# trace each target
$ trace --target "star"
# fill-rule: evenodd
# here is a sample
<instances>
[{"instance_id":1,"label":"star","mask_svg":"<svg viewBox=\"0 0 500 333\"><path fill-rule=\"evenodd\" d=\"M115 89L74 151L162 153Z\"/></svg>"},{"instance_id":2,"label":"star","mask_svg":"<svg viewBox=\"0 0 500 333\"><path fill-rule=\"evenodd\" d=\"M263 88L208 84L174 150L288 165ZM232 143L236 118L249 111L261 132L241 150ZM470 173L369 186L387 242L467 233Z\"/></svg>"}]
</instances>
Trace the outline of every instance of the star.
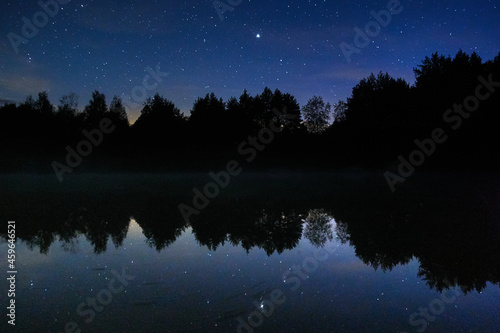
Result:
<instances>
[{"instance_id":1,"label":"star","mask_svg":"<svg viewBox=\"0 0 500 333\"><path fill-rule=\"evenodd\" d=\"M366 17L359 22L355 18L357 11L371 6L368 0L358 0L359 6L347 1L304 1L304 5L275 2L269 7L269 1L253 0L251 7L235 6L239 1L209 1L218 4L208 15L204 7L189 5L189 1L166 2L156 1L137 2L132 7L125 1L102 0L89 5L82 1L72 2L60 1L64 6L44 8L40 15L28 12L24 14L29 22L22 21L22 5L15 1L0 1L0 13L12 13L12 27L0 24L0 32L10 52L0 51L0 67L2 74L0 85L0 103L6 98L21 104L29 94L36 96L41 88L35 84L28 87L14 83L21 76L46 74L51 84L50 98L53 103L69 92L76 92L82 101L89 101L92 91L99 86L107 87L102 91L109 98L114 95L121 96L137 86L142 87L145 67L159 65L175 70L181 81L177 88L161 82L151 91L170 98L188 117L194 101L186 100L185 95L195 98L206 95L205 85L224 101L246 89L256 92L263 89L262 82L274 89L295 91L298 104L305 104L313 95L333 96L328 87L337 86L335 100L349 98L354 82L345 83L345 77L357 71L364 73L354 76L360 79L372 72L391 70L393 63L404 67L394 68L392 76L404 78L411 82L414 78L413 68L433 52L453 55L460 48L479 52L482 59L493 59L500 50L495 42L499 1L485 0L473 2L462 1L432 10L422 1L414 1L416 10L403 9L402 13L385 18L385 8L371 8L378 18ZM292 80L289 86L270 74L279 70L288 75L313 77L317 85L304 85ZM197 66L198 61L205 58L218 59L227 66ZM345 52L351 53L352 64L347 62L341 43L353 46ZM370 46L358 50L354 42L362 43L369 38ZM46 17L50 17L43 32L35 33ZM377 29L377 35L372 38L365 33L367 28ZM198 81L200 74L207 78L200 86L190 84ZM324 70L335 75L322 75L310 65ZM254 77L255 70L262 70L264 77ZM467 18L467 32L464 36L463 18ZM219 11L225 12L223 23L219 18ZM225 28L236 29L229 37ZM127 73L126 79L118 74L124 69ZM128 110L138 117L138 109ZM287 54L286 58L279 61L282 54ZM224 87L234 86L234 92ZM46 0L39 3L55 3ZM86 24L70 24L81 21ZM381 57L387 51L389 56ZM7 74L5 68L12 68Z\"/></svg>"}]
</instances>

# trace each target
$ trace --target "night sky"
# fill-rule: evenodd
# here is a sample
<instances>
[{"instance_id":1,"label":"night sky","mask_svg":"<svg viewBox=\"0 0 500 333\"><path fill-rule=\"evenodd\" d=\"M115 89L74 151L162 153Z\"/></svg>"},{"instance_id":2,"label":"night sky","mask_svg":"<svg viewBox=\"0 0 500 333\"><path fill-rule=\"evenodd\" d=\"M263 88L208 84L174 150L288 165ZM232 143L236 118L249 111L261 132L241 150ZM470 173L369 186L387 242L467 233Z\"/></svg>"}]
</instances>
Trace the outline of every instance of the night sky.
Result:
<instances>
[{"instance_id":1,"label":"night sky","mask_svg":"<svg viewBox=\"0 0 500 333\"><path fill-rule=\"evenodd\" d=\"M410 83L414 82L413 68L434 52L453 56L460 48L469 53L475 51L485 60L493 59L500 52L500 2L491 0L425 1L401 0L398 13L392 13L389 23L374 31L367 46L360 47L348 63L340 46L342 42L354 45L355 27L365 30L366 25L375 20L369 13L387 9L388 1L239 0L155 1L151 0L133 1L104 0L94 1L59 0L58 8L49 4L47 8L51 15L44 15L36 0L1 1L0 86L0 104L6 101L21 102L28 96L45 90L54 105L63 95L74 92L80 96L79 108L83 109L95 89L105 94L109 103L113 95L122 96L132 121L136 120L144 98L157 92L174 102L187 115L196 98L212 92L226 100L232 96L239 97L245 87L252 96L261 92L265 86L293 94L302 106L312 95L320 95L332 104L349 96L353 86L372 72L386 71L394 77L403 77ZM29 38L23 37L23 16L32 21L34 16L39 26L36 31L24 28ZM228 9L220 16L215 6L221 10Z\"/></svg>"}]
</instances>

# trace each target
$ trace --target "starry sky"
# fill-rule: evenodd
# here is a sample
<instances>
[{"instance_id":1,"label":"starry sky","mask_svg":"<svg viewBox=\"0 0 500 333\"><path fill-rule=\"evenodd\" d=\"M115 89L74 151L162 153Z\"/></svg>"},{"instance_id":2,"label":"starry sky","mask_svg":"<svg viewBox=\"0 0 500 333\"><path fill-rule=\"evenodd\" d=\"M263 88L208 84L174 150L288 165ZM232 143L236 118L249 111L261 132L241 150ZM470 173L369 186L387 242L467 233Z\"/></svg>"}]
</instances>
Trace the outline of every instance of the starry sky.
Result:
<instances>
[{"instance_id":1,"label":"starry sky","mask_svg":"<svg viewBox=\"0 0 500 333\"><path fill-rule=\"evenodd\" d=\"M412 84L414 80L413 68L434 52L453 56L460 48L468 53L475 51L485 60L493 59L500 51L500 0L417 1L413 0L400 0L399 13L393 13L388 23L378 29L372 23L371 38L347 59L342 50L341 43L355 45L356 27L362 31L375 20L369 12L386 10L390 1L250 0L133 1L121 0L80 1L74 0L41 0L47 4L46 14L36 0L7 1L0 2L0 104L6 101L21 102L29 95L46 90L53 105L65 94L75 92L79 97L79 109L87 104L93 90L98 90L106 95L109 102L114 94L122 97L132 122L136 119L146 97L159 93L172 101L187 115L197 97L213 92L225 100L232 96L239 97L245 88L252 95L262 92L265 86L293 94L302 106L312 95L319 95L332 104L349 96L353 86L372 72L384 71L395 77L402 77Z\"/></svg>"}]
</instances>

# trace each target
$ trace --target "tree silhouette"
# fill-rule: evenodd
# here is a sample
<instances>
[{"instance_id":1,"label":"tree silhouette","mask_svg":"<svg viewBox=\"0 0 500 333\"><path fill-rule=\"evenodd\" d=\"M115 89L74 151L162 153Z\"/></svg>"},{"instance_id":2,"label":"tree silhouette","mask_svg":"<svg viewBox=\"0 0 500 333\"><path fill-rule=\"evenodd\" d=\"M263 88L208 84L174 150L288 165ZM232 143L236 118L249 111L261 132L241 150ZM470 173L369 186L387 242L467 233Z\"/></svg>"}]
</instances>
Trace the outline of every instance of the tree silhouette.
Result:
<instances>
[{"instance_id":1,"label":"tree silhouette","mask_svg":"<svg viewBox=\"0 0 500 333\"><path fill-rule=\"evenodd\" d=\"M60 103L56 111L65 117L69 118L74 117L77 115L78 111L78 100L79 100L78 96L74 93L70 93L69 95L65 95L60 99Z\"/></svg>"},{"instance_id":2,"label":"tree silhouette","mask_svg":"<svg viewBox=\"0 0 500 333\"><path fill-rule=\"evenodd\" d=\"M122 102L121 98L115 95L110 103L109 110L106 115L119 130L123 130L129 127L129 124L127 114Z\"/></svg>"},{"instance_id":3,"label":"tree silhouette","mask_svg":"<svg viewBox=\"0 0 500 333\"><path fill-rule=\"evenodd\" d=\"M81 131L84 127L84 115L78 109L78 96L74 93L69 93L71 94L65 95L61 98L55 114L55 121L60 131L60 136L59 141L63 144L73 143L77 141Z\"/></svg>"},{"instance_id":4,"label":"tree silhouette","mask_svg":"<svg viewBox=\"0 0 500 333\"><path fill-rule=\"evenodd\" d=\"M4 158L0 168L11 171L43 169L64 152L64 147L77 145L82 139L82 131L96 129L105 117L118 129L104 143L104 148L90 158L96 161L96 166L104 158L117 158L115 165L124 164L124 160L138 161L133 168L163 168L168 160L179 169L195 167L211 168L227 160L240 144L272 125L278 128L270 144L260 151L259 158L251 167L306 167L323 168L358 165L372 167L388 166L398 162L398 157L416 149L415 142L429 137L434 128L443 128L450 137L425 164L425 168L446 166L456 168L493 168L499 166L494 154L500 143L500 134L498 130L500 98L496 84L500 79L500 54L485 63L476 53L467 54L461 50L453 57L433 53L414 68L415 83L412 87L404 80L382 72L363 78L353 87L350 97L335 104L332 113L330 104L320 96L313 96L302 108L293 95L266 87L261 93L251 96L245 89L239 97L231 97L226 102L212 93L199 98L194 102L189 119L172 102L158 94L147 99L135 124L129 125L126 111L120 98L114 96L108 108L104 94L96 90L82 112L78 111L78 96L72 93L62 97L56 109L51 103L47 92L42 91L35 97L29 96L20 105L6 104L0 108L0 137L4 143L2 151ZM475 102L477 90L485 96Z\"/></svg>"},{"instance_id":5,"label":"tree silhouette","mask_svg":"<svg viewBox=\"0 0 500 333\"><path fill-rule=\"evenodd\" d=\"M408 84L405 80L391 78L389 74L380 72L377 76L373 74L359 82L352 90L352 95L347 100L347 106L344 110L345 119L342 123L344 138L348 142L350 152L358 157L358 161L365 163L379 163L397 155L413 140L415 134L408 129L411 125L412 106L408 104L410 100L410 89Z\"/></svg>"},{"instance_id":6,"label":"tree silhouette","mask_svg":"<svg viewBox=\"0 0 500 333\"><path fill-rule=\"evenodd\" d=\"M263 128L267 127L274 115L272 109L273 111L272 101L273 103L273 93L271 89L267 87L265 87L262 93L255 96L253 100L254 105L253 112L253 119L259 128Z\"/></svg>"},{"instance_id":7,"label":"tree silhouette","mask_svg":"<svg viewBox=\"0 0 500 333\"><path fill-rule=\"evenodd\" d=\"M227 133L229 126L225 103L223 102L222 98L217 98L214 93L206 94L205 98L198 98L194 103L189 120L189 124L191 128L191 132L192 138L196 141L195 144L200 146L216 148L225 142L228 138Z\"/></svg>"},{"instance_id":8,"label":"tree silhouette","mask_svg":"<svg viewBox=\"0 0 500 333\"><path fill-rule=\"evenodd\" d=\"M334 122L341 122L345 120L346 118L346 112L348 108L347 102L340 100L334 106L333 116L334 120Z\"/></svg>"},{"instance_id":9,"label":"tree silhouette","mask_svg":"<svg viewBox=\"0 0 500 333\"><path fill-rule=\"evenodd\" d=\"M414 126L421 129L420 137L438 126L449 125L449 115L448 110L458 110L467 97L475 95L479 77L487 78L490 74L498 78L498 72L491 66L491 62L483 63L481 58L475 53L468 55L461 50L453 57L439 55L435 53L430 57L426 57L418 67L414 69L416 80L413 93L419 113L415 113ZM492 154L489 147L498 144L500 139L497 133L496 125L500 119L497 112L493 111L498 104L497 94L492 94L487 99L481 102L473 113L463 112L464 116L459 118L454 118L453 130L458 130L453 135L453 140L448 140L436 158L438 163L448 163L459 160L461 165L466 166L490 163ZM448 119L444 119L445 114L448 114Z\"/></svg>"},{"instance_id":10,"label":"tree silhouette","mask_svg":"<svg viewBox=\"0 0 500 333\"><path fill-rule=\"evenodd\" d=\"M185 121L181 114L179 109L169 100L158 94L151 97L146 100L143 108L139 117L132 127L134 131L134 136L141 145L141 149L148 151L155 151L159 148L171 148L176 147L181 139L184 128Z\"/></svg>"},{"instance_id":11,"label":"tree silhouette","mask_svg":"<svg viewBox=\"0 0 500 333\"><path fill-rule=\"evenodd\" d=\"M281 114L285 112L287 116L283 120L283 116L278 117L273 110L273 114L272 120L276 123L283 126L285 132L296 133L300 129L301 117L301 110L299 104L294 96L288 93L283 94L277 89L276 89L273 96L272 105L273 109L277 111Z\"/></svg>"},{"instance_id":12,"label":"tree silhouette","mask_svg":"<svg viewBox=\"0 0 500 333\"><path fill-rule=\"evenodd\" d=\"M85 106L83 114L85 121L86 127L91 128L98 128L101 120L106 117L106 114L108 110L105 95L96 90L92 94L92 98L90 99L89 104Z\"/></svg>"},{"instance_id":13,"label":"tree silhouette","mask_svg":"<svg viewBox=\"0 0 500 333\"><path fill-rule=\"evenodd\" d=\"M321 96L314 96L308 100L307 104L302 107L302 115L304 119L304 123L308 131L309 132L315 134L322 134L328 128L331 112L331 106L328 102L326 105Z\"/></svg>"},{"instance_id":14,"label":"tree silhouette","mask_svg":"<svg viewBox=\"0 0 500 333\"><path fill-rule=\"evenodd\" d=\"M53 141L57 136L57 126L53 121L55 107L49 101L47 92L43 91L38 94L38 98L35 100L31 95L26 98L25 102L18 107L19 115L23 118L22 123L19 123L21 132L26 135L23 139L27 138L34 141L28 144L35 152L39 147L50 143L46 141Z\"/></svg>"},{"instance_id":15,"label":"tree silhouette","mask_svg":"<svg viewBox=\"0 0 500 333\"><path fill-rule=\"evenodd\" d=\"M105 146L107 147L108 153L112 153L112 151L121 153L125 152L129 149L128 147L129 123L126 111L123 105L121 98L115 95L112 100L109 106L109 110L105 114L105 118L109 119L114 127L113 133L107 138L105 142Z\"/></svg>"},{"instance_id":16,"label":"tree silhouette","mask_svg":"<svg viewBox=\"0 0 500 333\"><path fill-rule=\"evenodd\" d=\"M332 222L333 218L324 211L324 209L311 209L308 213L307 217L304 221L306 225L305 226L303 235L307 239L316 247L323 247L327 241L332 241L334 237L333 223Z\"/></svg>"},{"instance_id":17,"label":"tree silhouette","mask_svg":"<svg viewBox=\"0 0 500 333\"><path fill-rule=\"evenodd\" d=\"M43 91L38 94L38 98L33 104L34 109L41 115L47 117L51 116L54 112L54 108L50 101L49 101L47 92Z\"/></svg>"}]
</instances>

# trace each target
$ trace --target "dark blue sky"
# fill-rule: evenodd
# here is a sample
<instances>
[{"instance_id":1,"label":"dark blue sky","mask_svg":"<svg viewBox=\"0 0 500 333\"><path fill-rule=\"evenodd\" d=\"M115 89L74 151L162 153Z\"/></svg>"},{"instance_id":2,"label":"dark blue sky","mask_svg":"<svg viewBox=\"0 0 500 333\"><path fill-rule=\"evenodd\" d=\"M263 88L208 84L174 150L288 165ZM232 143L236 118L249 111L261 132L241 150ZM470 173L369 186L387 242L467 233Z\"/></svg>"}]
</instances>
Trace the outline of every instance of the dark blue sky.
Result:
<instances>
[{"instance_id":1,"label":"dark blue sky","mask_svg":"<svg viewBox=\"0 0 500 333\"><path fill-rule=\"evenodd\" d=\"M239 96L245 88L253 95L261 92L265 86L293 94L303 106L312 95L321 95L332 104L349 96L352 86L372 72L384 71L413 83L412 69L433 52L453 56L460 48L469 53L475 51L485 60L491 59L500 52L500 2L487 0L431 1L400 0L399 14L394 12L386 26L371 25L373 34L367 46L361 45L348 62L340 46L341 42L354 45L355 27L363 30L374 19L369 12L385 10L390 1L328 1L220 0L217 4L231 4L232 10L224 12L222 21L212 0L194 1L129 1L107 0L91 1L61 0L45 9L52 15L41 14L42 9L35 0L7 1L0 3L1 22L0 65L0 101L23 101L27 95L46 90L54 105L62 95L74 92L80 96L80 110L88 102L92 91L96 89L106 94L109 103L114 94L123 98L132 119L136 119L146 91L148 96L158 92L174 102L187 115L196 98L212 92L225 100L232 96ZM38 31L26 28L23 35L23 16L33 22L34 15L39 27L34 26Z\"/></svg>"}]
</instances>

